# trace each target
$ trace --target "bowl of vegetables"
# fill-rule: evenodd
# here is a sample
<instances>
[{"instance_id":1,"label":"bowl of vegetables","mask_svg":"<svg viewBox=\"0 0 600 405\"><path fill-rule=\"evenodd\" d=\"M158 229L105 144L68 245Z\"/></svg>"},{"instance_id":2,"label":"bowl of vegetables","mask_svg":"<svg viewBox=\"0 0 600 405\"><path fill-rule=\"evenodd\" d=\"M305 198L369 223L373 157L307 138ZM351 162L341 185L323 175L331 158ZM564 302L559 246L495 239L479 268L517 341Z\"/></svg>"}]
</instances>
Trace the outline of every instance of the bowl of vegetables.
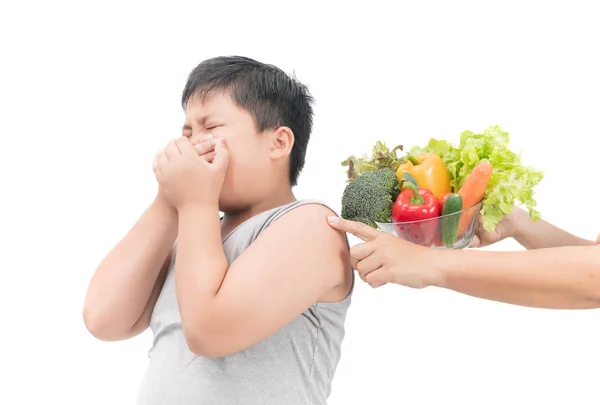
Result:
<instances>
[{"instance_id":1,"label":"bowl of vegetables","mask_svg":"<svg viewBox=\"0 0 600 405\"><path fill-rule=\"evenodd\" d=\"M456 198L450 198L443 207L452 212L445 213L442 207L441 215L425 219L421 219L386 223L380 222L376 222L378 228L384 232L392 234L400 238L422 246L435 248L456 249L461 249L469 246L475 234L480 211L482 206L482 201L466 209L462 209L462 202Z\"/></svg>"},{"instance_id":2,"label":"bowl of vegetables","mask_svg":"<svg viewBox=\"0 0 600 405\"><path fill-rule=\"evenodd\" d=\"M496 126L487 128L482 135L467 131L461 134L458 146L444 140L431 139L426 147L415 147L401 157L396 153L403 150L402 145L390 150L384 143L377 141L371 157L358 158L351 156L341 164L348 167L348 180L342 199L342 218L361 222L422 246L452 249L461 249L469 246L474 236L480 218L485 230L492 231L500 220L511 211L517 201L526 205L533 221L541 217L535 206L533 187L543 179L542 171L521 164L520 155L510 151L508 134Z\"/></svg>"}]
</instances>

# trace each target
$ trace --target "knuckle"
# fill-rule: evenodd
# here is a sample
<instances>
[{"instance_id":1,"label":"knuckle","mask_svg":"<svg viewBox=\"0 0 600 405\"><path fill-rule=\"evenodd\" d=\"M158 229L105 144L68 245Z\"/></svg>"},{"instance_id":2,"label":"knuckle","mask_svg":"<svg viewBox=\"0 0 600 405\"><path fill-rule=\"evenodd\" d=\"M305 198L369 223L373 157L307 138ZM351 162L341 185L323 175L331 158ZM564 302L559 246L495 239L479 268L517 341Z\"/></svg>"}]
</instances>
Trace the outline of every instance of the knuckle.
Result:
<instances>
[{"instance_id":1,"label":"knuckle","mask_svg":"<svg viewBox=\"0 0 600 405\"><path fill-rule=\"evenodd\" d=\"M366 270L363 264L359 261L358 263L357 261L355 268L359 273L362 277L366 276Z\"/></svg>"},{"instance_id":2,"label":"knuckle","mask_svg":"<svg viewBox=\"0 0 600 405\"><path fill-rule=\"evenodd\" d=\"M394 253L391 251L385 251L382 256L382 261L388 263L393 263L394 259Z\"/></svg>"},{"instance_id":3,"label":"knuckle","mask_svg":"<svg viewBox=\"0 0 600 405\"><path fill-rule=\"evenodd\" d=\"M376 241L380 243L385 243L389 242L395 238L397 237L388 233L382 232L378 232L378 234L375 238Z\"/></svg>"},{"instance_id":4,"label":"knuckle","mask_svg":"<svg viewBox=\"0 0 600 405\"><path fill-rule=\"evenodd\" d=\"M365 276L365 282L366 282L372 286L377 284L377 271L373 271Z\"/></svg>"}]
</instances>

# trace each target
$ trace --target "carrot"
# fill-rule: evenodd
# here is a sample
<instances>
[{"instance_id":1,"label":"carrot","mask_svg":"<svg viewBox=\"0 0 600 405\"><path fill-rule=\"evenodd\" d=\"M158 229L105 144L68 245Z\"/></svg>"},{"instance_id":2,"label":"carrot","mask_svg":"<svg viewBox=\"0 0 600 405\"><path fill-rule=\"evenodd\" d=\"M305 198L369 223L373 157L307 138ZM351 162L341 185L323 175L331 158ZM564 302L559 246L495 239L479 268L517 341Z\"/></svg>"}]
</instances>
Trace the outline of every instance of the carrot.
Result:
<instances>
[{"instance_id":1,"label":"carrot","mask_svg":"<svg viewBox=\"0 0 600 405\"><path fill-rule=\"evenodd\" d=\"M493 168L490 162L486 161L480 161L473 169L471 173L466 177L461 188L457 192L461 197L463 202L462 206L463 210L469 208L478 203L483 199L487 186L491 177ZM469 227L476 212L477 211L472 210L468 212L463 212L461 217L458 231L459 235L463 234Z\"/></svg>"},{"instance_id":2,"label":"carrot","mask_svg":"<svg viewBox=\"0 0 600 405\"><path fill-rule=\"evenodd\" d=\"M492 166L490 162L486 161L480 161L473 169L471 173L466 177L462 186L458 191L458 194L461 195L463 202L463 209L474 205L483 199L484 195L486 189L492 173Z\"/></svg>"}]
</instances>

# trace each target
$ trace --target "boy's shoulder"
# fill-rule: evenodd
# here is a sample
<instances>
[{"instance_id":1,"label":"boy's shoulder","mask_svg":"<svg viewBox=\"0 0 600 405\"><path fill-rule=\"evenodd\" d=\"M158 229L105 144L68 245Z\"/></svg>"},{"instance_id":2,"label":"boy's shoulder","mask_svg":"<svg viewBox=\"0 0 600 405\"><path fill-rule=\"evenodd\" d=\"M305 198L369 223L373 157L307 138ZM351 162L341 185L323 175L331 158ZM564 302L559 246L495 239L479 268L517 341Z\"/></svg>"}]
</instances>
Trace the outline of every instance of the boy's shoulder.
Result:
<instances>
[{"instance_id":1,"label":"boy's shoulder","mask_svg":"<svg viewBox=\"0 0 600 405\"><path fill-rule=\"evenodd\" d=\"M322 200L314 199L301 199L291 203L272 209L269 216L271 221L278 219L287 214L299 209L306 215L312 216L333 215L337 215L333 208Z\"/></svg>"},{"instance_id":2,"label":"boy's shoulder","mask_svg":"<svg viewBox=\"0 0 600 405\"><path fill-rule=\"evenodd\" d=\"M276 223L286 225L277 227L279 231L304 232L317 232L321 231L334 234L340 233L330 227L327 220L328 216L338 216L337 212L327 203L318 199L301 199L285 205L275 208L263 213L261 218L256 218L257 222L262 222L261 232Z\"/></svg>"},{"instance_id":3,"label":"boy's shoulder","mask_svg":"<svg viewBox=\"0 0 600 405\"><path fill-rule=\"evenodd\" d=\"M327 220L327 216L338 215L327 203L317 199L301 199L260 213L247 220L227 236L223 241L226 246L236 245L240 248L246 248L262 234L267 233L281 235L281 241L288 235L293 235L298 239L303 235L309 235L311 241L334 242L338 241L347 242L340 238L340 232L330 227Z\"/></svg>"},{"instance_id":4,"label":"boy's shoulder","mask_svg":"<svg viewBox=\"0 0 600 405\"><path fill-rule=\"evenodd\" d=\"M225 253L229 262L232 263L243 254L250 254L245 260L285 264L286 271L301 274L318 274L324 290L319 302L337 302L347 296L351 288L353 279L349 255L349 246L346 234L331 227L326 218L336 213L326 203L315 199L302 199L258 214L248 220L224 242ZM253 251L247 249L254 245Z\"/></svg>"},{"instance_id":5,"label":"boy's shoulder","mask_svg":"<svg viewBox=\"0 0 600 405\"><path fill-rule=\"evenodd\" d=\"M289 234L297 233L297 245L296 254L302 256L312 256L312 266L325 270L322 274L328 274L325 279L329 278L330 289L324 292L319 299L319 303L336 303L343 302L348 297L352 290L354 280L349 255L349 242L346 234L332 228L327 221L327 217L338 214L329 205L320 200L311 199L300 200L281 208L273 218L279 218L272 228L283 240L289 240Z\"/></svg>"},{"instance_id":6,"label":"boy's shoulder","mask_svg":"<svg viewBox=\"0 0 600 405\"><path fill-rule=\"evenodd\" d=\"M330 226L327 219L330 216L338 215L335 210L326 203L317 199L302 199L275 209L270 211L261 231L268 229L279 234L295 234L299 237L302 235L309 235L312 243L326 243L332 247L336 244L343 248L347 248L348 241L346 235L341 233Z\"/></svg>"}]
</instances>

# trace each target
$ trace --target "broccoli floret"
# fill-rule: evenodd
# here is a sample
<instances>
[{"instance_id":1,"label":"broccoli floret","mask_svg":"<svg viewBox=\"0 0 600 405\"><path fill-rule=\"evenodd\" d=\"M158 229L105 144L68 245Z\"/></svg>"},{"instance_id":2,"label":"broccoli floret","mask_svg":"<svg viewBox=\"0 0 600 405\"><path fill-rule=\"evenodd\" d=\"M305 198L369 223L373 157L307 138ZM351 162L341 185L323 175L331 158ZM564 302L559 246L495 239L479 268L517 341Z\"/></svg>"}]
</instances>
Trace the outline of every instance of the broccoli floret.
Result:
<instances>
[{"instance_id":1,"label":"broccoli floret","mask_svg":"<svg viewBox=\"0 0 600 405\"><path fill-rule=\"evenodd\" d=\"M342 218L355 221L362 222L377 229L375 221L387 223L392 222L391 214L393 205L400 191L400 184L396 175L392 170L384 168L374 171L366 172L350 181L345 188L342 199L342 210L341 214Z\"/></svg>"}]
</instances>

